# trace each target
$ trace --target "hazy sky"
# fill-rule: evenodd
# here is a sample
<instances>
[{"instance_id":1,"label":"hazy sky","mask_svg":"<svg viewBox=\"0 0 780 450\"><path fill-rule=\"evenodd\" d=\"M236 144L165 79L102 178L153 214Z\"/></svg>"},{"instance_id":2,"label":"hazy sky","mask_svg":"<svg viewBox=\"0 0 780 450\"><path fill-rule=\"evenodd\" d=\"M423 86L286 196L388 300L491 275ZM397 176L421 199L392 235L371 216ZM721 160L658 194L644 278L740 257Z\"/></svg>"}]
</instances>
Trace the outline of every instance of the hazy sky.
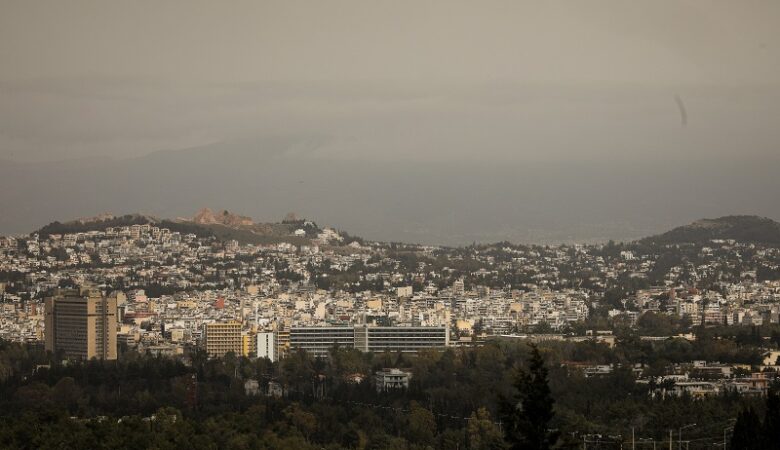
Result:
<instances>
[{"instance_id":1,"label":"hazy sky","mask_svg":"<svg viewBox=\"0 0 780 450\"><path fill-rule=\"evenodd\" d=\"M305 157L326 161L481 163L497 167L554 162L645 164L706 161L724 170L736 160L780 162L780 1L468 1L170 1L0 1L0 160L40 162L86 157L135 158L161 150L220 145L224 142L262 142L268 136L317 137L318 147L306 149ZM684 126L674 97L679 96L688 116ZM278 151L259 144L254 152Z\"/></svg>"},{"instance_id":2,"label":"hazy sky","mask_svg":"<svg viewBox=\"0 0 780 450\"><path fill-rule=\"evenodd\" d=\"M738 139L751 137L740 145L740 153L768 154L774 151L780 120L780 3L775 1L620 1L555 2L297 1L207 2L187 1L1 1L0 12L0 158L23 160L62 159L85 155L129 156L170 148L181 148L268 133L321 133L333 136L332 154L373 158L416 157L466 157L475 153L518 159L544 157L638 155L659 151L649 139L684 152L729 153ZM674 95L680 95L689 109L689 129L681 131Z\"/></svg>"},{"instance_id":3,"label":"hazy sky","mask_svg":"<svg viewBox=\"0 0 780 450\"><path fill-rule=\"evenodd\" d=\"M715 84L776 83L780 62L777 58L779 5L776 1L643 1L531 2L514 0L505 2L347 1L260 1L200 2L188 0L107 2L101 1L3 1L2 28L3 81L104 77L128 80L160 79L177 82L235 83L265 81L352 81L405 80L413 83L448 80L486 83L498 81L549 82L680 83Z\"/></svg>"}]
</instances>

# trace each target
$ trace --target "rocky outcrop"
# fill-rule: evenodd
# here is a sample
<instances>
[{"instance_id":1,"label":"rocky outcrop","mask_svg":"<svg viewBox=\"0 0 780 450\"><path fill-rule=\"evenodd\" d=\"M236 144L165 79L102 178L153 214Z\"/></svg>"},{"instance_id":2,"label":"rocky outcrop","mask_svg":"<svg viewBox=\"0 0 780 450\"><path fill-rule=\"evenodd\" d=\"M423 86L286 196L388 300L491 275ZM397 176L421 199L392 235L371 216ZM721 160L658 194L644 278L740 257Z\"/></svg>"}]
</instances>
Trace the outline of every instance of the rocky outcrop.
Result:
<instances>
[{"instance_id":1,"label":"rocky outcrop","mask_svg":"<svg viewBox=\"0 0 780 450\"><path fill-rule=\"evenodd\" d=\"M254 223L252 218L228 212L227 210L223 210L216 213L209 208L203 208L194 215L191 222L204 225L213 224L219 224L232 227L252 226Z\"/></svg>"}]
</instances>

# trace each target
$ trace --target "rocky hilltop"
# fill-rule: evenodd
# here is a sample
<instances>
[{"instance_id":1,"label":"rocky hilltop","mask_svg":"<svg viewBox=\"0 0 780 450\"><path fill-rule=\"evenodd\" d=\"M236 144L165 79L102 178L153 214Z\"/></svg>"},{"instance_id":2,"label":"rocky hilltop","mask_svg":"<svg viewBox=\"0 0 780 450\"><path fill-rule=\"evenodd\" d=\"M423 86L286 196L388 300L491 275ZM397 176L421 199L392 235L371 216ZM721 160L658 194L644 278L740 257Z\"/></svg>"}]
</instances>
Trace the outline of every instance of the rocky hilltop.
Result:
<instances>
[{"instance_id":1,"label":"rocky hilltop","mask_svg":"<svg viewBox=\"0 0 780 450\"><path fill-rule=\"evenodd\" d=\"M224 210L214 213L211 209L206 207L198 211L191 220L194 223L202 225L209 225L218 224L233 227L254 226L254 222L252 218L232 213L226 210Z\"/></svg>"},{"instance_id":2,"label":"rocky hilltop","mask_svg":"<svg viewBox=\"0 0 780 450\"><path fill-rule=\"evenodd\" d=\"M271 244L285 242L300 245L309 245L322 230L313 222L288 214L282 222L255 223L252 218L222 210L215 212L208 208L202 208L191 218L163 219L138 213L119 216L104 213L94 217L81 218L65 222L54 221L34 232L44 237L53 234L63 234L105 230L108 227L121 227L139 224L151 224L183 233L192 233L202 237L213 237L221 241L236 240L242 243L259 244Z\"/></svg>"}]
</instances>

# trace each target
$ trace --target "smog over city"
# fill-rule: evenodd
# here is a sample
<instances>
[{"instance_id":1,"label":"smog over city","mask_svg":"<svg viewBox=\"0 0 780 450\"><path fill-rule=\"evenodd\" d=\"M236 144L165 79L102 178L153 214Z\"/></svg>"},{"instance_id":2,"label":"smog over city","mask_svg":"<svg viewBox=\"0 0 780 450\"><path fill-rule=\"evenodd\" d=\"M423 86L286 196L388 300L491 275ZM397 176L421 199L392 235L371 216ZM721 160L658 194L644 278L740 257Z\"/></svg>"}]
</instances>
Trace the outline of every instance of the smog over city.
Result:
<instances>
[{"instance_id":1,"label":"smog over city","mask_svg":"<svg viewBox=\"0 0 780 450\"><path fill-rule=\"evenodd\" d=\"M230 7L214 2L76 2L4 2L0 22L0 134L2 233L28 232L43 222L108 212L135 212L174 217L205 206L236 209L263 220L278 220L289 210L374 239L457 245L478 241L571 242L637 238L697 219L738 213L780 218L777 201L780 127L780 52L776 22L779 6L772 2L578 2L572 5L554 2L385 2L233 2Z\"/></svg>"},{"instance_id":2,"label":"smog over city","mask_svg":"<svg viewBox=\"0 0 780 450\"><path fill-rule=\"evenodd\" d=\"M0 448L495 449L600 448L780 448L780 124L780 3L773 1L439 1L184 1L0 1Z\"/></svg>"}]
</instances>

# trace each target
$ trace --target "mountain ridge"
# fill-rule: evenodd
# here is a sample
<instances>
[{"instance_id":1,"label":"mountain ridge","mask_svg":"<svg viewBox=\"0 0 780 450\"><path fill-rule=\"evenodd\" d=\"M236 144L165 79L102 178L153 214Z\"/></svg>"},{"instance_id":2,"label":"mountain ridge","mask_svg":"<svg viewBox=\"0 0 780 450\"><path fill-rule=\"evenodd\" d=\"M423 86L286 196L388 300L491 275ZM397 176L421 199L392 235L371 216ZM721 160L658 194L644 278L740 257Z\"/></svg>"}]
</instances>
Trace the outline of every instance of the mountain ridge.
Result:
<instances>
[{"instance_id":1,"label":"mountain ridge","mask_svg":"<svg viewBox=\"0 0 780 450\"><path fill-rule=\"evenodd\" d=\"M456 246L501 241L550 244L571 243L629 242L670 229L670 225L704 217L717 217L726 213L745 213L780 218L775 192L780 188L780 160L738 161L725 166L708 160L681 164L653 163L638 165L614 160L607 163L533 162L502 164L487 162L478 164L456 160L407 162L338 157L338 145L319 149L320 140L290 137L213 144L113 161L0 165L0 234L25 234L56 218L89 215L121 206L123 211L142 211L161 217L187 217L204 205L216 205L271 223L292 210L372 240ZM721 180L745 179L739 190Z\"/></svg>"},{"instance_id":2,"label":"mountain ridge","mask_svg":"<svg viewBox=\"0 0 780 450\"><path fill-rule=\"evenodd\" d=\"M250 217L223 210L214 211L207 207L199 209L191 218L162 219L145 214L137 213L116 216L110 213L102 213L91 217L79 218L65 222L55 221L35 231L42 236L100 230L110 227L125 226L150 223L169 228L175 231L190 232L203 236L212 236L221 240L235 239L243 243L287 242L301 244L309 243L321 230L314 222L298 218L290 212L281 222L256 222ZM746 243L780 245L780 223L768 218L755 215L729 215L716 218L703 218L658 234L633 241L642 244L671 245L688 243L701 244L714 240L733 240ZM303 230L305 234L296 233L297 230Z\"/></svg>"}]
</instances>

